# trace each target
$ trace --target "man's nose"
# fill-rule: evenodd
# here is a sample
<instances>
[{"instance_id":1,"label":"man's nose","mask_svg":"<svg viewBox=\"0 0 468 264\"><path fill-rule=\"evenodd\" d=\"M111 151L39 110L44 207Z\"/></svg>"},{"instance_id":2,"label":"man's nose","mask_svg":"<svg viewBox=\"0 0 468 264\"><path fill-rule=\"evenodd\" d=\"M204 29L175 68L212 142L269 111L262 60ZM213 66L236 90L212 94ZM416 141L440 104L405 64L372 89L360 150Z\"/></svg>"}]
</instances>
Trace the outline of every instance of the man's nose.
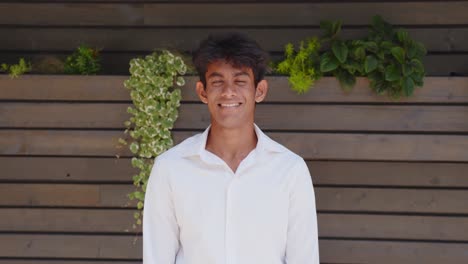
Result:
<instances>
[{"instance_id":1,"label":"man's nose","mask_svg":"<svg viewBox=\"0 0 468 264\"><path fill-rule=\"evenodd\" d=\"M237 91L235 85L232 83L229 82L225 84L223 88L222 93L223 96L230 96L235 95Z\"/></svg>"}]
</instances>

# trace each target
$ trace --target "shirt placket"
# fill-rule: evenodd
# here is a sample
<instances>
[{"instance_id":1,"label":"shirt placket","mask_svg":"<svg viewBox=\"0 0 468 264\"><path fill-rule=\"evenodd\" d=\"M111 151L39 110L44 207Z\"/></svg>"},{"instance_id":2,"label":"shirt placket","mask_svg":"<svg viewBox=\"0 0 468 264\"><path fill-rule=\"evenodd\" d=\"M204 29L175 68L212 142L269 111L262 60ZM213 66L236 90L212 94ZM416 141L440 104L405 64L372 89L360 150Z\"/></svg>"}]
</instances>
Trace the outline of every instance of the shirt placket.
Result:
<instances>
[{"instance_id":1,"label":"shirt placket","mask_svg":"<svg viewBox=\"0 0 468 264\"><path fill-rule=\"evenodd\" d=\"M226 203L225 240L226 264L235 264L236 262L234 234L235 230L233 221L234 221L233 215L234 201L234 197L238 180L239 180L233 172L228 172L229 179L226 190Z\"/></svg>"}]
</instances>

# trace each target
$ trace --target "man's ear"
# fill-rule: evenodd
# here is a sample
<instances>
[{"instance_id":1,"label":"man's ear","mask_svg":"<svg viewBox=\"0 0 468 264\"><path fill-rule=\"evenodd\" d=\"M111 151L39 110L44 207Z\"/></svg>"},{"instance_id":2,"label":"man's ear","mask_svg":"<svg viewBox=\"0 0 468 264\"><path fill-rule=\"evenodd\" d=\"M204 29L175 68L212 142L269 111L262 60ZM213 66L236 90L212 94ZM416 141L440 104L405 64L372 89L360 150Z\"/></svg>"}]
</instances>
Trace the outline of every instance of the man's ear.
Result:
<instances>
[{"instance_id":1,"label":"man's ear","mask_svg":"<svg viewBox=\"0 0 468 264\"><path fill-rule=\"evenodd\" d=\"M205 88L202 82L200 81L199 80L196 84L196 92L201 101L206 104L208 103L207 94L205 90Z\"/></svg>"},{"instance_id":2,"label":"man's ear","mask_svg":"<svg viewBox=\"0 0 468 264\"><path fill-rule=\"evenodd\" d=\"M262 81L258 82L255 93L255 101L258 103L262 102L266 96L268 91L268 84L266 80L260 80Z\"/></svg>"}]
</instances>

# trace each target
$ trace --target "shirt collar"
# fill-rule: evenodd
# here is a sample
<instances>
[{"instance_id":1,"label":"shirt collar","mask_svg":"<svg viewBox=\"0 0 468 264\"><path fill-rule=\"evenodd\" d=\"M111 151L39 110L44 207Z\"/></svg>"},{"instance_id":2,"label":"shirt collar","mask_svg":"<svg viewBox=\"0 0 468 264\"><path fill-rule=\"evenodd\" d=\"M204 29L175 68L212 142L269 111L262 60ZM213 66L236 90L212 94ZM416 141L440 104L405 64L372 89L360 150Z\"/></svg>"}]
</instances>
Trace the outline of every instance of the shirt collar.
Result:
<instances>
[{"instance_id":1,"label":"shirt collar","mask_svg":"<svg viewBox=\"0 0 468 264\"><path fill-rule=\"evenodd\" d=\"M257 136L258 142L257 140L256 150L262 152L285 152L285 147L284 147L273 140L263 133L263 132L254 122L254 128ZM187 157L197 155L201 156L204 151L206 151L206 145L208 134L211 127L211 123L204 131L203 133L194 136L192 144L187 145L185 150L184 150L182 156Z\"/></svg>"}]
</instances>

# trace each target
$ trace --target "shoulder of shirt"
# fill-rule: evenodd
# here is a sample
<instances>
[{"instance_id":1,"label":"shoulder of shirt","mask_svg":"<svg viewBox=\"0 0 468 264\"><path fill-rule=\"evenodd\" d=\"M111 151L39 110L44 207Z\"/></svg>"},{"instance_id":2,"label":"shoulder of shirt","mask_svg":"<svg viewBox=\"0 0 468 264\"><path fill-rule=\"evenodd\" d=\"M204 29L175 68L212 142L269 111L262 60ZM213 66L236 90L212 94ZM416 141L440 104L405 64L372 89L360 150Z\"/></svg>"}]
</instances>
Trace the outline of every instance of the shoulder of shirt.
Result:
<instances>
[{"instance_id":1,"label":"shoulder of shirt","mask_svg":"<svg viewBox=\"0 0 468 264\"><path fill-rule=\"evenodd\" d=\"M175 161L180 159L183 158L187 151L194 151L194 149L192 149L197 147L196 144L199 140L202 135L203 134L199 133L187 138L178 144L174 146L157 156L156 159L159 162L167 162L172 160Z\"/></svg>"},{"instance_id":2,"label":"shoulder of shirt","mask_svg":"<svg viewBox=\"0 0 468 264\"><path fill-rule=\"evenodd\" d=\"M285 146L265 135L265 143L267 143L268 147L266 148L270 149L275 150L276 154L282 155L286 159L290 161L295 164L299 163L300 162L305 162L303 158Z\"/></svg>"}]
</instances>

